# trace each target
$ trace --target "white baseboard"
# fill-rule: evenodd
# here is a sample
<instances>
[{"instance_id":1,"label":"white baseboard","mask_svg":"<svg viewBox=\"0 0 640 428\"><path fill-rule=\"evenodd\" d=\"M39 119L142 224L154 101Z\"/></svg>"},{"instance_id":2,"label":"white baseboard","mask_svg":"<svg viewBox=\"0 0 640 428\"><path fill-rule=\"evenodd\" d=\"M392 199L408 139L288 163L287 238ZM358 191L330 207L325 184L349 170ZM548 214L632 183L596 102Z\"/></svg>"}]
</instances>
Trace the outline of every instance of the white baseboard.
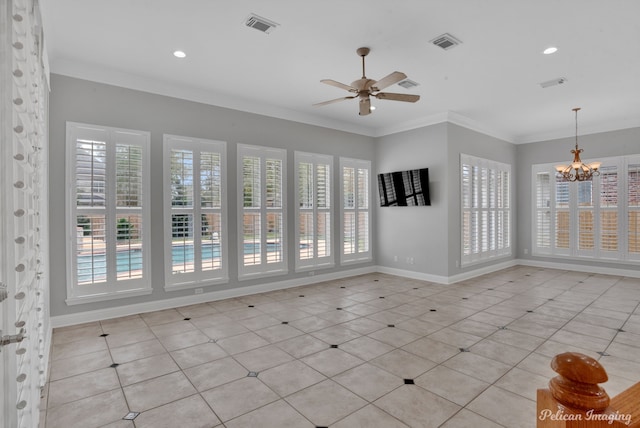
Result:
<instances>
[{"instance_id":1,"label":"white baseboard","mask_svg":"<svg viewBox=\"0 0 640 428\"><path fill-rule=\"evenodd\" d=\"M333 280L370 273L378 271L374 265L369 267L359 268L336 272L261 284L216 291L195 295L184 296L110 308L76 313L66 315L52 316L50 322L52 328L68 326L148 312L231 298L302 286L326 281Z\"/></svg>"},{"instance_id":2,"label":"white baseboard","mask_svg":"<svg viewBox=\"0 0 640 428\"><path fill-rule=\"evenodd\" d=\"M385 266L377 266L377 272L398 276L411 279L422 280L440 284L449 284L449 278L444 276L435 275L419 272L387 267Z\"/></svg>"},{"instance_id":3,"label":"white baseboard","mask_svg":"<svg viewBox=\"0 0 640 428\"><path fill-rule=\"evenodd\" d=\"M640 270L636 270L616 268L601 267L601 266L585 264L577 264L543 261L528 259L517 259L516 261L518 265L556 269L563 270L584 272L598 274L619 276L636 278L640 278Z\"/></svg>"},{"instance_id":4,"label":"white baseboard","mask_svg":"<svg viewBox=\"0 0 640 428\"><path fill-rule=\"evenodd\" d=\"M104 309L51 317L50 324L51 328L67 326L154 311L242 296L314 284L320 282L377 272L441 284L452 284L518 265L548 268L592 273L640 278L640 271L596 266L540 261L525 259L515 259L472 270L451 276L442 276L381 266L374 266L292 279L211 292L203 294L178 297Z\"/></svg>"}]
</instances>

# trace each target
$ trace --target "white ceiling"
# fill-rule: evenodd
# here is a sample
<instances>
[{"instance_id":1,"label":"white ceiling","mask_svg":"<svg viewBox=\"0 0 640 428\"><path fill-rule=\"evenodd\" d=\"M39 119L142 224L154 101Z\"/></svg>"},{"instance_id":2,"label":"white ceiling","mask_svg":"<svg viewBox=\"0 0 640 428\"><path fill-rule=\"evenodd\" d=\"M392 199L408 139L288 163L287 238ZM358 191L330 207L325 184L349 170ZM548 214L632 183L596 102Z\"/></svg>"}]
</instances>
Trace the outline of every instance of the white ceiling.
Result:
<instances>
[{"instance_id":1,"label":"white ceiling","mask_svg":"<svg viewBox=\"0 0 640 428\"><path fill-rule=\"evenodd\" d=\"M52 72L374 136L378 136L447 120L517 143L574 135L573 107L582 107L579 118L580 134L640 126L640 1L634 0L270 0L45 0L41 3L45 32L45 41ZM410 90L394 85L384 91L420 94L417 104L374 99L377 110L369 116L359 117L357 99L315 108L311 104L347 95L346 91L319 83L327 77L348 84L361 76L361 64L355 50L363 45L372 48L367 60L367 77L378 80L392 71L402 71L421 85ZM281 24L268 36L243 24L251 12ZM428 42L446 31L464 43L446 52ZM538 83L560 77L568 79L563 85L542 89ZM552 44L560 49L554 55L542 55L542 50ZM179 61L171 53L180 48L188 57Z\"/></svg>"}]
</instances>

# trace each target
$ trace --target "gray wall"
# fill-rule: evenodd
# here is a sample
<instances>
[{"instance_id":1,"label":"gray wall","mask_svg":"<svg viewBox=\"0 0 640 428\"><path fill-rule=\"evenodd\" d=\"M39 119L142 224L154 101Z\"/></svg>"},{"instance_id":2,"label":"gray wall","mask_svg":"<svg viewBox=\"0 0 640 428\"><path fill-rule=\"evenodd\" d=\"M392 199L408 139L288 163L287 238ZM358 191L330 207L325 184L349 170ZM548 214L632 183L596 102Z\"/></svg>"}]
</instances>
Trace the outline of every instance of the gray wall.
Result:
<instances>
[{"instance_id":1,"label":"gray wall","mask_svg":"<svg viewBox=\"0 0 640 428\"><path fill-rule=\"evenodd\" d=\"M262 280L237 281L237 258L236 167L238 143L284 148L288 150L288 201L293 201L293 155L295 150L334 155L334 182L338 183L338 156L371 160L374 167L373 138L269 117L72 78L53 74L51 78L50 121L50 172L49 179L50 201L51 285L51 315L55 316L132 304L193 294L193 289L166 293L164 289L162 178L162 141L163 133L227 141L228 208L229 230L229 284L205 288L205 292L291 279L310 275L294 273L294 251L288 251L289 274ZM64 202L65 190L65 127L67 121L147 131L151 132L151 253L153 291L151 295L72 306L66 306L65 219ZM294 248L294 205L289 202L288 221L288 248ZM344 270L336 257L336 268L317 270L318 274ZM339 242L337 221L334 225L334 242ZM334 195L334 206L338 206L338 191ZM367 263L356 266L348 265L350 269L374 264Z\"/></svg>"},{"instance_id":2,"label":"gray wall","mask_svg":"<svg viewBox=\"0 0 640 428\"><path fill-rule=\"evenodd\" d=\"M505 261L515 257L500 259L464 268L459 267L461 251L460 182L460 170L459 161L461 152L467 154L509 164L514 168L516 148L513 144L449 123L435 125L378 138L376 144L377 173L428 167L430 181L431 207L377 207L376 250L378 265L403 270L447 277ZM516 243L515 229L512 225L512 246ZM512 200L515 200L515 185L512 185ZM516 209L512 213L512 223L516 221ZM407 263L407 257L413 257L414 264Z\"/></svg>"},{"instance_id":3,"label":"gray wall","mask_svg":"<svg viewBox=\"0 0 640 428\"><path fill-rule=\"evenodd\" d=\"M377 227L374 234L376 261L379 266L447 277L447 249L450 244L447 234L448 224L447 204L448 194L447 123L435 125L378 138L375 145L376 149L377 168L373 174L422 168L429 168L431 206L405 207L380 207L377 192L374 201L376 208ZM406 260L413 257L413 265Z\"/></svg>"},{"instance_id":4,"label":"gray wall","mask_svg":"<svg viewBox=\"0 0 640 428\"><path fill-rule=\"evenodd\" d=\"M570 152L575 146L575 137L566 138L520 145L517 146L517 156L516 163L519 173L517 177L518 213L519 213L517 225L518 258L578 265L585 265L633 270L640 270L638 263L625 264L621 263L610 263L564 259L536 257L531 255L532 221L532 194L531 173L533 164L550 163L566 164L570 162L573 156ZM636 154L640 154L640 127L622 130L579 136L579 147L585 150L581 157L585 161L608 157ZM528 254L524 254L526 248Z\"/></svg>"}]
</instances>

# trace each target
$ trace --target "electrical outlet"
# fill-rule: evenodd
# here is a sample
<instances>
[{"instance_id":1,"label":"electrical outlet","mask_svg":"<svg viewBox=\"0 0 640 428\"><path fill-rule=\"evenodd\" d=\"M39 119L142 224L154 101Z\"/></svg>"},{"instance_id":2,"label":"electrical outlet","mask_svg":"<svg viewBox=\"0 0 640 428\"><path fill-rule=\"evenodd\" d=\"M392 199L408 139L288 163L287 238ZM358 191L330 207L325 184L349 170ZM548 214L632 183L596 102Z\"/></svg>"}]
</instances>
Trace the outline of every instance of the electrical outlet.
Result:
<instances>
[{"instance_id":1,"label":"electrical outlet","mask_svg":"<svg viewBox=\"0 0 640 428\"><path fill-rule=\"evenodd\" d=\"M315 272L314 271L310 271L308 274L310 275L308 276L314 276L315 274Z\"/></svg>"},{"instance_id":2,"label":"electrical outlet","mask_svg":"<svg viewBox=\"0 0 640 428\"><path fill-rule=\"evenodd\" d=\"M196 288L194 291L195 294L202 294L203 292L203 288Z\"/></svg>"},{"instance_id":3,"label":"electrical outlet","mask_svg":"<svg viewBox=\"0 0 640 428\"><path fill-rule=\"evenodd\" d=\"M524 254L527 255L528 253L528 248L525 248L524 250Z\"/></svg>"}]
</instances>

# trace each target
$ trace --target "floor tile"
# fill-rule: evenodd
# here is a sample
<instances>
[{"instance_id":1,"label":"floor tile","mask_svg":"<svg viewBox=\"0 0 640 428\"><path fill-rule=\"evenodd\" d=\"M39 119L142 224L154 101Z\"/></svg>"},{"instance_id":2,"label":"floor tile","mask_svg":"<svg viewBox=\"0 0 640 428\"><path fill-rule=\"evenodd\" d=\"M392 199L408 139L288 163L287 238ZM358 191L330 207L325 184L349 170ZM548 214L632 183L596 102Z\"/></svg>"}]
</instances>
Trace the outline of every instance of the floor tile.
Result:
<instances>
[{"instance_id":1,"label":"floor tile","mask_svg":"<svg viewBox=\"0 0 640 428\"><path fill-rule=\"evenodd\" d=\"M511 369L512 366L496 361L468 352L462 352L442 364L447 367L489 383L493 383Z\"/></svg>"},{"instance_id":2,"label":"floor tile","mask_svg":"<svg viewBox=\"0 0 640 428\"><path fill-rule=\"evenodd\" d=\"M110 351L113 358L114 362L121 364L155 355L166 353L167 351L157 339L153 339L148 341L138 342L127 345L121 347L113 348Z\"/></svg>"},{"instance_id":3,"label":"floor tile","mask_svg":"<svg viewBox=\"0 0 640 428\"><path fill-rule=\"evenodd\" d=\"M120 388L118 377L114 369L110 368L106 368L78 375L51 382L49 386L48 401L48 407L50 408L105 392Z\"/></svg>"},{"instance_id":4,"label":"floor tile","mask_svg":"<svg viewBox=\"0 0 640 428\"><path fill-rule=\"evenodd\" d=\"M518 347L512 346L508 344L497 342L493 340L493 336L490 337L479 342L470 347L469 349L472 353L483 356L487 358L505 363L511 365L516 365L526 357L531 351Z\"/></svg>"},{"instance_id":5,"label":"floor tile","mask_svg":"<svg viewBox=\"0 0 640 428\"><path fill-rule=\"evenodd\" d=\"M362 360L367 361L394 350L395 348L391 346L366 336L363 336L340 345L340 349L351 354L356 356Z\"/></svg>"},{"instance_id":6,"label":"floor tile","mask_svg":"<svg viewBox=\"0 0 640 428\"><path fill-rule=\"evenodd\" d=\"M400 347L412 342L422 337L419 335L405 330L388 327L369 334L368 336L379 341L383 342L395 347Z\"/></svg>"},{"instance_id":7,"label":"floor tile","mask_svg":"<svg viewBox=\"0 0 640 428\"><path fill-rule=\"evenodd\" d=\"M550 378L535 374L525 370L517 368L513 368L498 380L494 385L519 395L536 402L537 396L537 389L541 389L548 388Z\"/></svg>"},{"instance_id":8,"label":"floor tile","mask_svg":"<svg viewBox=\"0 0 640 428\"><path fill-rule=\"evenodd\" d=\"M332 378L336 382L368 401L374 401L384 395L404 384L403 378L394 375L382 369L370 364L363 364L340 374Z\"/></svg>"},{"instance_id":9,"label":"floor tile","mask_svg":"<svg viewBox=\"0 0 640 428\"><path fill-rule=\"evenodd\" d=\"M248 370L242 366L233 359L228 357L183 370L186 375L198 391L205 391L215 387L238 379L247 376Z\"/></svg>"},{"instance_id":10,"label":"floor tile","mask_svg":"<svg viewBox=\"0 0 640 428\"><path fill-rule=\"evenodd\" d=\"M247 428L251 427L270 428L314 428L314 425L283 400L280 400L270 404L225 423L226 428Z\"/></svg>"},{"instance_id":11,"label":"floor tile","mask_svg":"<svg viewBox=\"0 0 640 428\"><path fill-rule=\"evenodd\" d=\"M429 338L448 344L455 347L462 348L467 348L480 341L484 338L482 337L463 332L457 331L451 328L445 328L429 335Z\"/></svg>"},{"instance_id":12,"label":"floor tile","mask_svg":"<svg viewBox=\"0 0 640 428\"><path fill-rule=\"evenodd\" d=\"M180 321L186 318L182 314L175 309L167 309L158 311L140 314L141 317L145 322L148 326L152 326L170 323Z\"/></svg>"},{"instance_id":13,"label":"floor tile","mask_svg":"<svg viewBox=\"0 0 640 428\"><path fill-rule=\"evenodd\" d=\"M336 324L331 321L325 320L316 316L311 316L303 318L290 322L291 326L300 330L304 332L308 333L320 330Z\"/></svg>"},{"instance_id":14,"label":"floor tile","mask_svg":"<svg viewBox=\"0 0 640 428\"><path fill-rule=\"evenodd\" d=\"M101 351L107 349L107 344L104 338L99 336L100 333L94 337L93 337L71 342L67 342L55 345L52 346L51 357L53 361Z\"/></svg>"},{"instance_id":15,"label":"floor tile","mask_svg":"<svg viewBox=\"0 0 640 428\"><path fill-rule=\"evenodd\" d=\"M438 427L458 411L461 407L415 385L404 385L399 388L384 396L373 403L375 405L404 423L412 427L425 428L434 428Z\"/></svg>"},{"instance_id":16,"label":"floor tile","mask_svg":"<svg viewBox=\"0 0 640 428\"><path fill-rule=\"evenodd\" d=\"M461 406L465 406L483 391L490 386L490 384L461 373L443 366L437 366L415 379L415 384L448 400Z\"/></svg>"},{"instance_id":17,"label":"floor tile","mask_svg":"<svg viewBox=\"0 0 640 428\"><path fill-rule=\"evenodd\" d=\"M534 428L536 425L536 403L521 396L497 387L492 386L485 391L467 406L467 409L508 428Z\"/></svg>"},{"instance_id":18,"label":"floor tile","mask_svg":"<svg viewBox=\"0 0 640 428\"><path fill-rule=\"evenodd\" d=\"M413 379L433 368L436 364L433 362L417 356L401 349L397 349L393 351L383 355L370 361L370 363L379 367L403 379Z\"/></svg>"},{"instance_id":19,"label":"floor tile","mask_svg":"<svg viewBox=\"0 0 640 428\"><path fill-rule=\"evenodd\" d=\"M173 335L165 336L158 338L167 351L172 351L208 342L210 338L198 330L193 330Z\"/></svg>"},{"instance_id":20,"label":"floor tile","mask_svg":"<svg viewBox=\"0 0 640 428\"><path fill-rule=\"evenodd\" d=\"M150 328L155 335L160 339L164 337L177 335L186 333L190 331L196 330L196 327L191 323L182 319L180 321L151 326Z\"/></svg>"},{"instance_id":21,"label":"floor tile","mask_svg":"<svg viewBox=\"0 0 640 428\"><path fill-rule=\"evenodd\" d=\"M303 362L316 370L329 377L331 377L363 363L364 361L354 356L339 349L330 348L325 350L300 359Z\"/></svg>"},{"instance_id":22,"label":"floor tile","mask_svg":"<svg viewBox=\"0 0 640 428\"><path fill-rule=\"evenodd\" d=\"M250 371L260 372L269 368L276 366L293 359L292 356L274 345L270 345L235 355L234 359Z\"/></svg>"},{"instance_id":23,"label":"floor tile","mask_svg":"<svg viewBox=\"0 0 640 428\"><path fill-rule=\"evenodd\" d=\"M202 397L206 400L219 418L224 422L254 410L279 399L279 396L275 393L263 383L255 377L245 377L227 384L211 389L202 393Z\"/></svg>"},{"instance_id":24,"label":"floor tile","mask_svg":"<svg viewBox=\"0 0 640 428\"><path fill-rule=\"evenodd\" d=\"M142 412L189 396L198 392L196 390L182 372L175 372L124 387L123 390L130 409L136 412Z\"/></svg>"},{"instance_id":25,"label":"floor tile","mask_svg":"<svg viewBox=\"0 0 640 428\"><path fill-rule=\"evenodd\" d=\"M232 355L244 352L264 346L269 345L269 342L252 332L248 332L218 340L216 343L227 352Z\"/></svg>"},{"instance_id":26,"label":"floor tile","mask_svg":"<svg viewBox=\"0 0 640 428\"><path fill-rule=\"evenodd\" d=\"M221 425L219 420L204 400L198 395L192 395L192 396L158 407L142 413L135 419L135 424L136 428L211 428Z\"/></svg>"},{"instance_id":27,"label":"floor tile","mask_svg":"<svg viewBox=\"0 0 640 428\"><path fill-rule=\"evenodd\" d=\"M471 427L476 428L502 428L502 426L466 409L463 409L456 414L440 427L443 428L467 428Z\"/></svg>"},{"instance_id":28,"label":"floor tile","mask_svg":"<svg viewBox=\"0 0 640 428\"><path fill-rule=\"evenodd\" d=\"M180 370L168 353L146 358L119 365L116 369L122 385L124 386L139 382L166 374Z\"/></svg>"},{"instance_id":29,"label":"floor tile","mask_svg":"<svg viewBox=\"0 0 640 428\"><path fill-rule=\"evenodd\" d=\"M116 389L111 391L74 401L48 410L46 416L47 424L47 428L96 428L119 420L129 412L128 408L121 389ZM96 409L102 409L97 412Z\"/></svg>"},{"instance_id":30,"label":"floor tile","mask_svg":"<svg viewBox=\"0 0 640 428\"><path fill-rule=\"evenodd\" d=\"M274 344L297 359L320 351L329 348L329 344L308 334L300 336Z\"/></svg>"},{"instance_id":31,"label":"floor tile","mask_svg":"<svg viewBox=\"0 0 640 428\"><path fill-rule=\"evenodd\" d=\"M53 381L80 374L108 367L113 363L109 351L105 350L63 359L51 361L50 380Z\"/></svg>"},{"instance_id":32,"label":"floor tile","mask_svg":"<svg viewBox=\"0 0 640 428\"><path fill-rule=\"evenodd\" d=\"M402 347L402 349L424 358L428 359L437 363L441 363L456 355L460 352L459 348L435 340L428 337L425 337Z\"/></svg>"},{"instance_id":33,"label":"floor tile","mask_svg":"<svg viewBox=\"0 0 640 428\"><path fill-rule=\"evenodd\" d=\"M348 341L352 340L361 336L361 334L354 331L341 325L338 325L330 327L310 333L313 336L327 343L337 345L341 344Z\"/></svg>"},{"instance_id":34,"label":"floor tile","mask_svg":"<svg viewBox=\"0 0 640 428\"><path fill-rule=\"evenodd\" d=\"M121 347L126 345L133 344L138 342L156 339L156 337L153 333L148 327L145 327L141 329L128 330L112 334L106 337L106 342L110 348Z\"/></svg>"},{"instance_id":35,"label":"floor tile","mask_svg":"<svg viewBox=\"0 0 640 428\"><path fill-rule=\"evenodd\" d=\"M181 369L184 369L202 364L228 356L226 352L216 344L211 342L205 343L171 352L171 356Z\"/></svg>"},{"instance_id":36,"label":"floor tile","mask_svg":"<svg viewBox=\"0 0 640 428\"><path fill-rule=\"evenodd\" d=\"M304 334L303 332L291 326L282 324L278 324L255 331L255 333L264 339L271 343L279 342L285 340Z\"/></svg>"},{"instance_id":37,"label":"floor tile","mask_svg":"<svg viewBox=\"0 0 640 428\"><path fill-rule=\"evenodd\" d=\"M274 391L282 397L289 395L307 387L320 382L326 379L324 375L303 363L296 360L272 368L260 373L258 377Z\"/></svg>"},{"instance_id":38,"label":"floor tile","mask_svg":"<svg viewBox=\"0 0 640 428\"><path fill-rule=\"evenodd\" d=\"M360 318L340 324L363 335L369 334L376 331L386 327L387 324L377 321L366 318Z\"/></svg>"},{"instance_id":39,"label":"floor tile","mask_svg":"<svg viewBox=\"0 0 640 428\"><path fill-rule=\"evenodd\" d=\"M140 329L148 327L140 315L133 315L111 319L100 321L101 326L104 333L114 334L126 331Z\"/></svg>"},{"instance_id":40,"label":"floor tile","mask_svg":"<svg viewBox=\"0 0 640 428\"><path fill-rule=\"evenodd\" d=\"M336 423L330 426L333 428L409 428L408 426L392 416L373 405L368 405Z\"/></svg>"},{"instance_id":41,"label":"floor tile","mask_svg":"<svg viewBox=\"0 0 640 428\"><path fill-rule=\"evenodd\" d=\"M328 426L342 418L365 406L367 402L346 389L335 382L331 380L326 380L289 396L285 399L289 403L303 415L317 426Z\"/></svg>"}]
</instances>

